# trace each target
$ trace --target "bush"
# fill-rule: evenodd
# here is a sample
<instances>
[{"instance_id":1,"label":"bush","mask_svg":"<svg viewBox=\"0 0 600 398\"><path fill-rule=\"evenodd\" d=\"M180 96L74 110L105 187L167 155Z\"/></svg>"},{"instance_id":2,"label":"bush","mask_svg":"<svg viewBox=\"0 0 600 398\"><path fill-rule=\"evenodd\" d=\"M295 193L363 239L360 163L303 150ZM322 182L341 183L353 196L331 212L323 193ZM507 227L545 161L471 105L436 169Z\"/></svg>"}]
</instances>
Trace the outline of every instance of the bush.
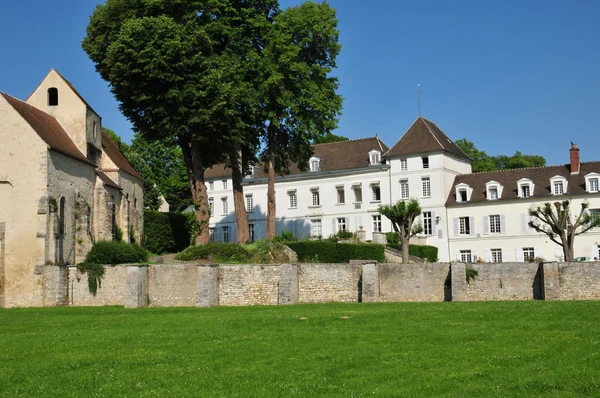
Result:
<instances>
[{"instance_id":1,"label":"bush","mask_svg":"<svg viewBox=\"0 0 600 398\"><path fill-rule=\"evenodd\" d=\"M375 260L379 262L385 262L384 248L382 245L366 244L341 244L325 241L305 241L289 243L286 245L297 253L299 261L306 262L341 263L346 263L352 260Z\"/></svg>"},{"instance_id":2,"label":"bush","mask_svg":"<svg viewBox=\"0 0 600 398\"><path fill-rule=\"evenodd\" d=\"M396 245L400 244L400 236L395 232L387 232L386 234L387 244L390 245Z\"/></svg>"},{"instance_id":3,"label":"bush","mask_svg":"<svg viewBox=\"0 0 600 398\"><path fill-rule=\"evenodd\" d=\"M257 241L254 245L253 257L253 261L257 263L267 263L288 261L287 257L284 253L283 247L283 243L262 239Z\"/></svg>"},{"instance_id":4,"label":"bush","mask_svg":"<svg viewBox=\"0 0 600 398\"><path fill-rule=\"evenodd\" d=\"M87 255L84 263L107 264L120 264L146 262L148 259L148 252L143 248L135 244L130 244L122 242L112 241L100 241L95 244Z\"/></svg>"},{"instance_id":5,"label":"bush","mask_svg":"<svg viewBox=\"0 0 600 398\"><path fill-rule=\"evenodd\" d=\"M190 246L192 237L193 227L190 220L196 221L195 214L190 212L189 215L180 213L170 212L166 213L173 233L174 245L168 250L171 252L179 252Z\"/></svg>"},{"instance_id":6,"label":"bush","mask_svg":"<svg viewBox=\"0 0 600 398\"><path fill-rule=\"evenodd\" d=\"M409 245L409 255L425 259L429 262L438 262L438 248L434 246L422 245ZM399 244L389 244L389 242L387 246L400 251L402 250L402 246Z\"/></svg>"},{"instance_id":7,"label":"bush","mask_svg":"<svg viewBox=\"0 0 600 398\"><path fill-rule=\"evenodd\" d=\"M294 236L292 232L286 231L282 231L280 235L276 236L273 240L275 242L295 242L299 240Z\"/></svg>"},{"instance_id":8,"label":"bush","mask_svg":"<svg viewBox=\"0 0 600 398\"><path fill-rule=\"evenodd\" d=\"M354 237L354 235L352 232L348 231L338 231L337 235L336 233L337 238L342 239L350 239Z\"/></svg>"},{"instance_id":9,"label":"bush","mask_svg":"<svg viewBox=\"0 0 600 398\"><path fill-rule=\"evenodd\" d=\"M197 224L194 213L186 214L172 212L168 213L163 213L156 211L146 210L144 213L144 232L145 236L144 243L144 247L154 253L160 254L166 252L178 252L190 246L193 237L197 228Z\"/></svg>"},{"instance_id":10,"label":"bush","mask_svg":"<svg viewBox=\"0 0 600 398\"><path fill-rule=\"evenodd\" d=\"M251 259L251 254L241 245L230 243L215 243L211 242L203 245L193 246L189 247L175 256L176 260L191 261L199 259L206 259L210 256L214 257L215 260L220 261L228 261L245 262Z\"/></svg>"}]
</instances>

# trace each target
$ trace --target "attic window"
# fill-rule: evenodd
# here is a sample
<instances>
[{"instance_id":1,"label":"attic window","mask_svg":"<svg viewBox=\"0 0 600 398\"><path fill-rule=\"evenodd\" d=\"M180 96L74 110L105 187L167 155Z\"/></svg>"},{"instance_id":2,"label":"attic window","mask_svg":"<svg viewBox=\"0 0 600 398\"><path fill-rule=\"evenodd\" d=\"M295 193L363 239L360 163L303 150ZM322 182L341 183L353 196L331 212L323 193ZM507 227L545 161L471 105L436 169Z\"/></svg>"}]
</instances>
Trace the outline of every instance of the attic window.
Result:
<instances>
[{"instance_id":1,"label":"attic window","mask_svg":"<svg viewBox=\"0 0 600 398\"><path fill-rule=\"evenodd\" d=\"M471 195L473 190L468 184L463 183L456 185L456 194L457 202L467 202L471 199Z\"/></svg>"},{"instance_id":2,"label":"attic window","mask_svg":"<svg viewBox=\"0 0 600 398\"><path fill-rule=\"evenodd\" d=\"M381 153L378 151L372 151L370 152L369 153L370 165L377 165L381 163Z\"/></svg>"},{"instance_id":3,"label":"attic window","mask_svg":"<svg viewBox=\"0 0 600 398\"><path fill-rule=\"evenodd\" d=\"M58 106L58 89L54 87L48 89L48 105L51 106Z\"/></svg>"},{"instance_id":4,"label":"attic window","mask_svg":"<svg viewBox=\"0 0 600 398\"><path fill-rule=\"evenodd\" d=\"M428 157L422 157L422 161L423 169L428 169L429 167L429 161Z\"/></svg>"},{"instance_id":5,"label":"attic window","mask_svg":"<svg viewBox=\"0 0 600 398\"><path fill-rule=\"evenodd\" d=\"M501 184L495 181L489 181L486 185L486 196L487 200L496 200L501 198L503 188Z\"/></svg>"},{"instance_id":6,"label":"attic window","mask_svg":"<svg viewBox=\"0 0 600 398\"><path fill-rule=\"evenodd\" d=\"M600 188L599 184L600 180L600 174L596 173L590 173L585 176L586 186L586 191L589 193L595 193L600 192Z\"/></svg>"},{"instance_id":7,"label":"attic window","mask_svg":"<svg viewBox=\"0 0 600 398\"><path fill-rule=\"evenodd\" d=\"M311 172L315 172L320 170L320 159L314 157L309 160L310 170Z\"/></svg>"},{"instance_id":8,"label":"attic window","mask_svg":"<svg viewBox=\"0 0 600 398\"><path fill-rule=\"evenodd\" d=\"M556 175L550 179L551 194L556 195L562 195L566 193L567 192L567 188L568 182L565 177L558 175Z\"/></svg>"},{"instance_id":9,"label":"attic window","mask_svg":"<svg viewBox=\"0 0 600 398\"><path fill-rule=\"evenodd\" d=\"M518 197L522 198L526 198L532 196L534 190L534 186L533 181L529 179L524 178L518 181L517 180L518 188Z\"/></svg>"}]
</instances>

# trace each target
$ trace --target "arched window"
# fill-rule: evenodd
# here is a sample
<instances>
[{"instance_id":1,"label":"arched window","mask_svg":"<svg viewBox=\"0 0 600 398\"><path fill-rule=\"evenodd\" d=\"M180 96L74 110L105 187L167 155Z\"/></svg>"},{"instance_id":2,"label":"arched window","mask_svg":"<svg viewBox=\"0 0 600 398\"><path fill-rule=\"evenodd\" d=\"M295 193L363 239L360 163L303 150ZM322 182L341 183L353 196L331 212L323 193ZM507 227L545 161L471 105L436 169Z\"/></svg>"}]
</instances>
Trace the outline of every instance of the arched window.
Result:
<instances>
[{"instance_id":1,"label":"arched window","mask_svg":"<svg viewBox=\"0 0 600 398\"><path fill-rule=\"evenodd\" d=\"M48 105L51 106L58 106L58 89L53 87L48 89Z\"/></svg>"},{"instance_id":2,"label":"arched window","mask_svg":"<svg viewBox=\"0 0 600 398\"><path fill-rule=\"evenodd\" d=\"M60 198L59 217L59 235L64 237L65 233L65 197Z\"/></svg>"}]
</instances>

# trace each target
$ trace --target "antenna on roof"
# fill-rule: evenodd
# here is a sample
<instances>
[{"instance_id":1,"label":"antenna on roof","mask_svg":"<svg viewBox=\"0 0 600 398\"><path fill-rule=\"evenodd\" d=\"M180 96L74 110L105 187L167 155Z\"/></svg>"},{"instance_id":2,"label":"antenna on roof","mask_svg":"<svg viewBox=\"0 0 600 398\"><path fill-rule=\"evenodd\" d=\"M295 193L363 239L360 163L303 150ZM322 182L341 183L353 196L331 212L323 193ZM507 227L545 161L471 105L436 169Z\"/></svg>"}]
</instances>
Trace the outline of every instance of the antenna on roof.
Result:
<instances>
[{"instance_id":1,"label":"antenna on roof","mask_svg":"<svg viewBox=\"0 0 600 398\"><path fill-rule=\"evenodd\" d=\"M417 91L418 105L418 115L420 118L420 105L421 91L420 84L418 84Z\"/></svg>"}]
</instances>

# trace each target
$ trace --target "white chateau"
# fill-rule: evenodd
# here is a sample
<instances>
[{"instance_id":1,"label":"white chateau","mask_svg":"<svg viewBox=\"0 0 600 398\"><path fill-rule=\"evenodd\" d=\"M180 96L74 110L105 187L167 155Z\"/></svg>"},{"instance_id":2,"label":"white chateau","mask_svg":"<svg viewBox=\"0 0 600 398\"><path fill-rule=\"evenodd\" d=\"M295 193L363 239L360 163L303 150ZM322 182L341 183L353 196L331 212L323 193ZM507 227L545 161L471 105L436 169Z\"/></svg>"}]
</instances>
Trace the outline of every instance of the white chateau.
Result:
<instances>
[{"instance_id":1,"label":"white chateau","mask_svg":"<svg viewBox=\"0 0 600 398\"><path fill-rule=\"evenodd\" d=\"M443 262L458 260L466 262L481 260L488 262L526 261L536 257L549 261L562 259L562 249L545 235L532 231L528 226L527 210L533 205L569 199L573 200L573 212L578 214L581 201L587 201L592 211L600 210L600 162L580 163L578 147L571 145L569 165L477 173L471 173L471 159L430 120L419 117L390 150L377 136L343 142L315 145L308 172L301 172L293 166L290 174L276 177L277 234L287 230L300 238L332 235L340 230L355 231L362 229L367 232L367 239L371 239L374 232L388 232L392 230L391 223L376 210L380 204L391 204L403 199L418 198L422 208L421 223L424 227L422 241L439 249L439 260ZM211 239L217 241L236 241L236 230L230 169L217 166L206 171L206 179L211 210L210 227ZM252 241L265 237L267 205L267 178L259 167L245 180L244 191ZM575 256L600 257L600 228L575 238Z\"/></svg>"}]
</instances>

